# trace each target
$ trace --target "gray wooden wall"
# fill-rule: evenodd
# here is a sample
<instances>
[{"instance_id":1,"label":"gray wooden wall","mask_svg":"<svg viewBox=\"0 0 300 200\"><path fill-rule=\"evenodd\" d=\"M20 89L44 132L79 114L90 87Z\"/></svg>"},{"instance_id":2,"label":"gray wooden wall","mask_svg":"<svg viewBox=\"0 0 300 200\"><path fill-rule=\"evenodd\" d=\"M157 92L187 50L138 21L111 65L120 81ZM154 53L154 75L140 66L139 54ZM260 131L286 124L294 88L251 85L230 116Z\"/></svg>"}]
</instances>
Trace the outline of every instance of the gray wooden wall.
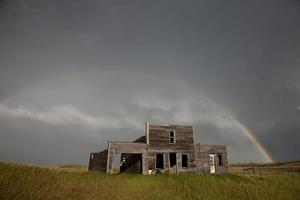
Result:
<instances>
[{"instance_id":1,"label":"gray wooden wall","mask_svg":"<svg viewBox=\"0 0 300 200\"><path fill-rule=\"evenodd\" d=\"M170 162L169 157L170 153L176 153L176 158L177 172L187 172L210 173L209 154L222 155L222 165L218 165L218 159L217 155L215 160L216 164L216 173L224 173L228 172L228 163L226 145L216 145L194 144L194 135L192 126L176 125L150 124L146 123L146 137L144 136L139 138L133 142L108 142L108 149L99 153L92 153L90 156L89 170L105 171L110 174L114 173L114 169L113 162L117 155L124 153L133 154L142 154L142 174L148 174L148 169L156 169L156 154L163 154L164 160L164 168L167 169L170 167ZM182 154L188 155L188 167L182 169ZM174 131L175 135L175 143L170 143L170 131ZM119 168L119 164L115 167Z\"/></svg>"},{"instance_id":2,"label":"gray wooden wall","mask_svg":"<svg viewBox=\"0 0 300 200\"><path fill-rule=\"evenodd\" d=\"M109 142L108 145L108 149L107 166L107 170L106 172L110 174L114 173L113 164L113 160L115 155L117 154L124 153L141 154L142 156L142 166L143 174L147 174L148 170L147 161L147 147L146 143L142 143L124 142Z\"/></svg>"},{"instance_id":3,"label":"gray wooden wall","mask_svg":"<svg viewBox=\"0 0 300 200\"><path fill-rule=\"evenodd\" d=\"M97 153L92 153L90 154L89 165L89 170L94 171L106 172L107 162L107 150L104 150L104 151Z\"/></svg>"},{"instance_id":4,"label":"gray wooden wall","mask_svg":"<svg viewBox=\"0 0 300 200\"><path fill-rule=\"evenodd\" d=\"M222 165L218 165L218 161L219 162L217 155L215 159L216 166L215 164L216 169L216 173L227 173L228 171L228 161L227 154L226 145L216 145L200 144L196 144L195 147L196 155L197 163L196 161L197 172L200 173L210 173L209 156L209 154L221 155L222 157L223 164Z\"/></svg>"},{"instance_id":5,"label":"gray wooden wall","mask_svg":"<svg viewBox=\"0 0 300 200\"><path fill-rule=\"evenodd\" d=\"M169 169L169 153L177 153L177 168L182 171L187 171L190 169L195 168L195 164L196 164L195 160L194 141L194 135L192 126L176 125L148 124L147 131L146 131L148 146L148 165L149 169L155 169L156 155L158 153L162 153L164 156L164 167ZM188 169L181 169L181 154L188 154ZM175 143L170 143L170 131L174 131L175 135Z\"/></svg>"}]
</instances>

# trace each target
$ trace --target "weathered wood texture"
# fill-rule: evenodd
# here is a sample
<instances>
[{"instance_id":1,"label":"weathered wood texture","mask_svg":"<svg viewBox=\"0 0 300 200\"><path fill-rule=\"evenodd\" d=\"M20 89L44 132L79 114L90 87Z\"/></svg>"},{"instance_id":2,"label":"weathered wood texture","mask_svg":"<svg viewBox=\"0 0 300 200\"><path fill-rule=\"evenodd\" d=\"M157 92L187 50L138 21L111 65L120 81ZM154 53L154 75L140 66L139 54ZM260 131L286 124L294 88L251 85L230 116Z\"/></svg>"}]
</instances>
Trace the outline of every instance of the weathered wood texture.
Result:
<instances>
[{"instance_id":1,"label":"weathered wood texture","mask_svg":"<svg viewBox=\"0 0 300 200\"><path fill-rule=\"evenodd\" d=\"M149 148L153 148L174 149L183 149L192 148L194 144L194 137L193 130L192 126L172 125L157 125L149 124L148 127L148 135L147 133L149 144ZM174 134L175 142L173 143L170 142L170 134L171 130Z\"/></svg>"},{"instance_id":2,"label":"weathered wood texture","mask_svg":"<svg viewBox=\"0 0 300 200\"><path fill-rule=\"evenodd\" d=\"M148 151L148 158L147 156L148 164L148 168L151 169L156 169L156 163L155 165L156 159L156 154L163 154L164 160L164 168L169 168L170 166L170 153L176 153L176 162L177 170L179 171L183 171L186 169L184 168L182 168L182 156L183 154L188 156L188 166L187 168L194 168L196 167L195 154L194 149L190 150L191 151L185 150L187 151L171 150L168 151L164 150L158 150L160 149L153 151Z\"/></svg>"},{"instance_id":3,"label":"weathered wood texture","mask_svg":"<svg viewBox=\"0 0 300 200\"><path fill-rule=\"evenodd\" d=\"M114 159L114 156L117 154L127 153L128 154L141 154L142 156L142 166L143 174L145 174L148 169L145 162L146 162L147 150L146 151L147 145L146 143L145 143L123 142L109 142L108 145L108 152L107 163L108 161L107 168L107 173L113 174L113 168L112 164Z\"/></svg>"},{"instance_id":4,"label":"weathered wood texture","mask_svg":"<svg viewBox=\"0 0 300 200\"><path fill-rule=\"evenodd\" d=\"M107 162L108 150L104 150L104 151L92 153L90 154L89 165L88 169L91 171L97 171L106 172L107 170ZM135 140L133 143L146 143L146 136L142 136Z\"/></svg>"},{"instance_id":5,"label":"weathered wood texture","mask_svg":"<svg viewBox=\"0 0 300 200\"><path fill-rule=\"evenodd\" d=\"M147 135L149 143L148 146L148 164L149 169L156 169L155 163L156 159L156 154L161 152L164 156L164 168L169 168L170 166L169 153L176 153L176 165L178 171L183 171L189 168L195 168L195 162L194 139L194 135L192 126L176 125L162 125L148 124L148 131ZM181 159L183 154L188 155L188 168L182 168L182 163ZM174 134L174 143L171 144L170 135L171 130Z\"/></svg>"},{"instance_id":6,"label":"weathered wood texture","mask_svg":"<svg viewBox=\"0 0 300 200\"><path fill-rule=\"evenodd\" d=\"M107 150L104 150L104 151L97 153L92 153L90 154L89 165L88 169L91 171L97 171L106 172L107 162Z\"/></svg>"},{"instance_id":7,"label":"weathered wood texture","mask_svg":"<svg viewBox=\"0 0 300 200\"><path fill-rule=\"evenodd\" d=\"M215 173L224 173L228 172L228 163L226 147L225 145L209 145L195 144L193 130L192 126L157 124L150 124L146 123L146 136L141 137L133 142L108 142L108 150L98 153L91 153L89 168L91 170L103 171L105 168L107 173L114 173L113 164L114 159L117 160L117 155L124 154L139 154L139 158L140 165L137 164L136 168L139 169L142 167L142 174L148 174L148 170L158 170L156 166L156 160L157 154L163 154L163 170L176 171L176 173L211 173L210 165L209 154L215 154ZM171 168L170 163L170 153L176 153L176 165ZM184 166L182 159L187 157L187 166ZM169 138L174 137L174 142ZM219 157L221 158L222 162L219 162ZM173 131L173 136L169 133Z\"/></svg>"},{"instance_id":8,"label":"weathered wood texture","mask_svg":"<svg viewBox=\"0 0 300 200\"><path fill-rule=\"evenodd\" d=\"M200 173L210 173L210 167L209 154L213 154L216 155L215 160L215 164L216 172L214 173L227 173L228 171L228 161L227 154L226 145L215 145L201 144L197 144L195 145L196 157L196 164L197 172ZM221 155L222 163L223 164L219 165L219 159L217 155Z\"/></svg>"}]
</instances>

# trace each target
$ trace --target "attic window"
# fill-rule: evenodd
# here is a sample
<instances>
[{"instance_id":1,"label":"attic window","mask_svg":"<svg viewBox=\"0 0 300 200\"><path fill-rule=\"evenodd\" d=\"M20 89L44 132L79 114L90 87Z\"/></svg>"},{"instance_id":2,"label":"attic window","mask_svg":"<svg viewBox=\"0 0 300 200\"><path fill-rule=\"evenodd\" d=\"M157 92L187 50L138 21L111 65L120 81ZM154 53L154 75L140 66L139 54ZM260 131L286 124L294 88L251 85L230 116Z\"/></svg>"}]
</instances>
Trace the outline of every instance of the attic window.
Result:
<instances>
[{"instance_id":1,"label":"attic window","mask_svg":"<svg viewBox=\"0 0 300 200\"><path fill-rule=\"evenodd\" d=\"M170 143L171 143L175 144L176 142L175 135L175 131L171 131L169 132L170 136L169 134L170 138Z\"/></svg>"}]
</instances>

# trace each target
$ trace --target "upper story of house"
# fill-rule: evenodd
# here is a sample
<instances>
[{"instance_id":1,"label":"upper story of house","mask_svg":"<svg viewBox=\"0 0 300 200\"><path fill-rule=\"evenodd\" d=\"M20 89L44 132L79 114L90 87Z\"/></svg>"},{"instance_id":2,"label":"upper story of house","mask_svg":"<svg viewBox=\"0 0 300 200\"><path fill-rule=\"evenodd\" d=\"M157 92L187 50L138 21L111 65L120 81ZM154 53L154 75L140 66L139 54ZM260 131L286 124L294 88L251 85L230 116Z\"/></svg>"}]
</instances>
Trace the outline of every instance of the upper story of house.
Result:
<instances>
[{"instance_id":1,"label":"upper story of house","mask_svg":"<svg viewBox=\"0 0 300 200\"><path fill-rule=\"evenodd\" d=\"M146 142L149 148L150 147L164 149L164 148L173 149L188 149L192 147L193 147L195 141L194 136L193 127L188 125L163 124L155 124L146 122L145 124L145 128Z\"/></svg>"}]
</instances>

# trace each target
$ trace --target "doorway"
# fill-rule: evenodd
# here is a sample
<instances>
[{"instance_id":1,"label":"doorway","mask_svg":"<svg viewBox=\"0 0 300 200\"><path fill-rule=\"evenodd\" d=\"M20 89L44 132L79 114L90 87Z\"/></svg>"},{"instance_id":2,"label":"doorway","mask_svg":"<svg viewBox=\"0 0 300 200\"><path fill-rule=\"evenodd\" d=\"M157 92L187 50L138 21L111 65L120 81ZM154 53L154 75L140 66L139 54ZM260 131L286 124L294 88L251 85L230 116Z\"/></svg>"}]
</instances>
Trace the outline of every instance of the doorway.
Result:
<instances>
[{"instance_id":1,"label":"doorway","mask_svg":"<svg viewBox=\"0 0 300 200\"><path fill-rule=\"evenodd\" d=\"M142 154L126 153L122 153L120 159L120 173L138 173L142 174Z\"/></svg>"},{"instance_id":2,"label":"doorway","mask_svg":"<svg viewBox=\"0 0 300 200\"><path fill-rule=\"evenodd\" d=\"M156 154L156 169L164 169L164 158L163 154Z\"/></svg>"},{"instance_id":3,"label":"doorway","mask_svg":"<svg viewBox=\"0 0 300 200\"><path fill-rule=\"evenodd\" d=\"M215 154L209 154L209 161L210 169L210 173L215 173L216 172L215 159Z\"/></svg>"},{"instance_id":4,"label":"doorway","mask_svg":"<svg viewBox=\"0 0 300 200\"><path fill-rule=\"evenodd\" d=\"M176 158L176 153L169 153L170 167L176 166L177 163Z\"/></svg>"}]
</instances>

